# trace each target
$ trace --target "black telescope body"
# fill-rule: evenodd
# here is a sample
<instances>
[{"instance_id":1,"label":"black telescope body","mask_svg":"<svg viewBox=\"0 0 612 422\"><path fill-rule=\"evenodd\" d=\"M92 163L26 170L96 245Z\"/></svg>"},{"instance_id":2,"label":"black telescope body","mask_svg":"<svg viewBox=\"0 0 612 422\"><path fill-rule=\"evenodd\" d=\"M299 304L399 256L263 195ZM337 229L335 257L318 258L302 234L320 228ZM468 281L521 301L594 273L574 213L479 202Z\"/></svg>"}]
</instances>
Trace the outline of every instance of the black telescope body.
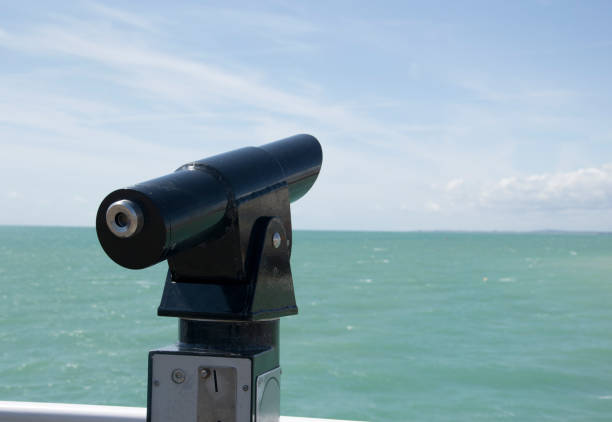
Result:
<instances>
[{"instance_id":1,"label":"black telescope body","mask_svg":"<svg viewBox=\"0 0 612 422\"><path fill-rule=\"evenodd\" d=\"M183 318L234 321L252 321L270 319L297 313L290 267L292 236L290 203L302 197L311 187L317 178L322 163L322 149L317 139L309 135L298 135L257 147L247 147L183 165L173 173L110 193L102 202L97 213L96 230L104 251L117 263L129 269L141 269L168 259L169 270L158 315Z\"/></svg>"},{"instance_id":2,"label":"black telescope body","mask_svg":"<svg viewBox=\"0 0 612 422\"><path fill-rule=\"evenodd\" d=\"M102 202L97 213L96 228L101 245L110 258L120 265L132 269L145 268L171 257L208 239L219 237L225 228L232 224L237 207L268 192L287 186L290 203L297 200L309 190L315 181L320 169L322 158L321 146L315 138L309 135L297 135L292 137L258 147L247 147L186 164L173 173L110 193ZM123 200L130 201L140 209L141 227L131 237L119 237L112 232L107 221L107 211L112 204ZM121 212L116 218L121 222Z\"/></svg>"},{"instance_id":3,"label":"black telescope body","mask_svg":"<svg viewBox=\"0 0 612 422\"><path fill-rule=\"evenodd\" d=\"M129 269L145 268L167 259L169 268L157 315L179 317L179 343L150 352L147 403L147 422L182 422L189 420L208 422L278 422L280 405L279 318L297 313L290 264L292 237L290 203L306 194L317 178L322 163L322 149L317 139L309 135L298 135L258 147L243 148L183 165L173 173L110 193L101 203L96 218L96 230L103 249L117 263Z\"/></svg>"}]
</instances>

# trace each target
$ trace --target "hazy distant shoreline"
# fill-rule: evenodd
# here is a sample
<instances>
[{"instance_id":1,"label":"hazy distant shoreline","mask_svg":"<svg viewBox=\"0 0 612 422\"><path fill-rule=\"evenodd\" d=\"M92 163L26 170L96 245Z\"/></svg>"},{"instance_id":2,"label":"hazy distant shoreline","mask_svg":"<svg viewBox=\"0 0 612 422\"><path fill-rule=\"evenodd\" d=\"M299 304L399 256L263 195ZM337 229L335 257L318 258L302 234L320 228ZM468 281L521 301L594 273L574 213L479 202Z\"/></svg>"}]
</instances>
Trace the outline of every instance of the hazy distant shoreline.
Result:
<instances>
[{"instance_id":1,"label":"hazy distant shoreline","mask_svg":"<svg viewBox=\"0 0 612 422\"><path fill-rule=\"evenodd\" d=\"M469 230L441 229L431 230L427 229L421 230L368 230L344 229L338 230L316 229L304 229L294 228L293 230L299 232L323 232L328 233L332 232L343 233L397 233L399 234L404 233L408 234L413 233L432 233L469 234L560 234L593 235L611 235L612 231L582 230L539 229L537 230ZM91 229L95 230L95 226L83 226L39 225L34 224L30 225L22 225L0 224L0 228L16 228L20 227L27 228L42 228L75 229Z\"/></svg>"}]
</instances>

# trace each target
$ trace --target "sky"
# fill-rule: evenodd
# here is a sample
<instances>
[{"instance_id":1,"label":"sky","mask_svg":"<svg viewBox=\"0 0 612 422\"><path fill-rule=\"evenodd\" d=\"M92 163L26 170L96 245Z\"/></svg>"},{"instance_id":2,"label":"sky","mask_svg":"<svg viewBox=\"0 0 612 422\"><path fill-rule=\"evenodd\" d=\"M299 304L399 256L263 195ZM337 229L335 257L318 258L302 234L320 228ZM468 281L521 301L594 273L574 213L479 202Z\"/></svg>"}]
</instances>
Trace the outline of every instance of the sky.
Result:
<instances>
[{"instance_id":1,"label":"sky","mask_svg":"<svg viewBox=\"0 0 612 422\"><path fill-rule=\"evenodd\" d=\"M316 135L323 147L324 161L318 181L307 195L292 205L293 226L298 229L347 230L579 230L612 231L612 2L606 1L401 1L221 2L89 1L61 2L0 0L0 224L93 226L98 205L109 191L168 173L185 163L243 146L259 145L299 133Z\"/></svg>"}]
</instances>

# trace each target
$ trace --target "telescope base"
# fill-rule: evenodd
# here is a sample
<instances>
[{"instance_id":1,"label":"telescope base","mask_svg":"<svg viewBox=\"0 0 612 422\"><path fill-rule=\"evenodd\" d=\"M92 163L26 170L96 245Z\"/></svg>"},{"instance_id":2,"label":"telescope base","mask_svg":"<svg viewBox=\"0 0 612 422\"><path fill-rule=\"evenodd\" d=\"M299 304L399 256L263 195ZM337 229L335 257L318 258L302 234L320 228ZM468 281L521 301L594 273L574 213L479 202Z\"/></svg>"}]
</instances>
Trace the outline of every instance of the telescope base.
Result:
<instances>
[{"instance_id":1,"label":"telescope base","mask_svg":"<svg viewBox=\"0 0 612 422\"><path fill-rule=\"evenodd\" d=\"M278 320L272 321L246 323L242 322L215 322L180 320L180 344L151 351L149 355L148 397L147 404L147 422L278 422L280 417L280 370L278 356Z\"/></svg>"}]
</instances>

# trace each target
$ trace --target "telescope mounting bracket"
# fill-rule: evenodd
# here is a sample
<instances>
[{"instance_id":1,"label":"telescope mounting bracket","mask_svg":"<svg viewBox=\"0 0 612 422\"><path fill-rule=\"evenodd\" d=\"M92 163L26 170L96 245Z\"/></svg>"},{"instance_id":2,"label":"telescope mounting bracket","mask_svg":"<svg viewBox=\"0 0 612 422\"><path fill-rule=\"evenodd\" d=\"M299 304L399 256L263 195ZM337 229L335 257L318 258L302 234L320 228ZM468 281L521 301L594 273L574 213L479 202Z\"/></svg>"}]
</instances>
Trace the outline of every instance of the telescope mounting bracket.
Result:
<instances>
[{"instance_id":1,"label":"telescope mounting bracket","mask_svg":"<svg viewBox=\"0 0 612 422\"><path fill-rule=\"evenodd\" d=\"M288 187L286 183L280 183L274 186L238 199L229 191L228 209L222 223L218 225L222 230L214 228L208 233L207 240L168 258L169 269L160 305L158 309L158 315L189 319L239 321L252 321L273 319L297 313L290 263L292 236Z\"/></svg>"}]
</instances>

